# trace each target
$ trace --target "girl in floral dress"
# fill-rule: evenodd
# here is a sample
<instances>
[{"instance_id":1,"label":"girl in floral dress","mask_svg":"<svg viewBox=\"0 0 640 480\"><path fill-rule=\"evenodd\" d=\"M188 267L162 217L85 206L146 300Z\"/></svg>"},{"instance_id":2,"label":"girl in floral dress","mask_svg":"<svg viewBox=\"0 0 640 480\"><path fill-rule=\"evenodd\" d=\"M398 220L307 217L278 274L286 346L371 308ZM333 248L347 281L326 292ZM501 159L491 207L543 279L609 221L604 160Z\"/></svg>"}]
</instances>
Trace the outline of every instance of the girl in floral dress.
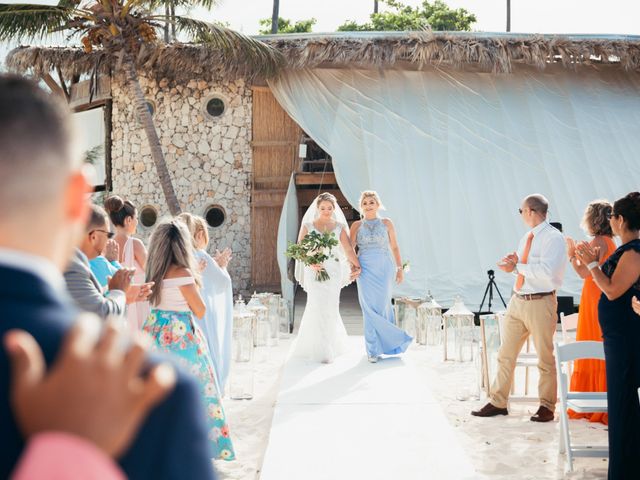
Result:
<instances>
[{"instance_id":1,"label":"girl in floral dress","mask_svg":"<svg viewBox=\"0 0 640 480\"><path fill-rule=\"evenodd\" d=\"M152 311L143 326L144 331L151 335L157 348L162 351L171 352L180 364L198 378L206 409L209 437L214 458L233 460L235 456L227 425L211 358L206 341L193 316L201 319L205 313L205 305L199 293L200 281L198 277L194 258L191 237L185 225L178 220L170 220L160 224L151 236L146 271L148 280L155 282L155 288L149 299Z\"/></svg>"}]
</instances>

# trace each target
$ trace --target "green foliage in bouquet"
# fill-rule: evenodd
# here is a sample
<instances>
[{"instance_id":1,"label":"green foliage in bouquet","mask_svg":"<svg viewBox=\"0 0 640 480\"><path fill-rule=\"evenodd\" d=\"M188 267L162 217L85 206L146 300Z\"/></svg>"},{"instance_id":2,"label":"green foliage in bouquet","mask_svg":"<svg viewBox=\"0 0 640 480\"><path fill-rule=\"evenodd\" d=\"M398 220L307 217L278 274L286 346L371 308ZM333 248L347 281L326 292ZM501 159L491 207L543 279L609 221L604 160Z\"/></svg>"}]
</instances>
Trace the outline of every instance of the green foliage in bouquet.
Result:
<instances>
[{"instance_id":1,"label":"green foliage in bouquet","mask_svg":"<svg viewBox=\"0 0 640 480\"><path fill-rule=\"evenodd\" d=\"M289 243L285 255L296 260L302 262L305 266L320 265L327 260L333 257L331 253L332 248L338 246L339 242L334 233L327 232L322 234L315 231L311 231L298 243ZM323 268L316 272L316 281L327 281L330 277L326 270Z\"/></svg>"}]
</instances>

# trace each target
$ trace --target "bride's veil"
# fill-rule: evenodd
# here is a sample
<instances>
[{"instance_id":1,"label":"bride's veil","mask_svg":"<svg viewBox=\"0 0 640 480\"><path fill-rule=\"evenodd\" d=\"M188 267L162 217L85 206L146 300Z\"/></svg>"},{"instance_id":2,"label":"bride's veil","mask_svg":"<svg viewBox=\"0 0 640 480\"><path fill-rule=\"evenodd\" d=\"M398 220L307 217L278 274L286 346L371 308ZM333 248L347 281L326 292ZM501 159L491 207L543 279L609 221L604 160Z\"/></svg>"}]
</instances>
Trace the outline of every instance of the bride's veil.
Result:
<instances>
[{"instance_id":1,"label":"bride's veil","mask_svg":"<svg viewBox=\"0 0 640 480\"><path fill-rule=\"evenodd\" d=\"M340 270L341 274L340 283L340 289L352 282L351 278L351 267L348 261L341 243L339 243L339 246L333 250L340 264ZM301 225L301 229L306 226L308 230L313 224L319 215L317 204L319 197L316 197L308 208L303 217ZM342 227L348 237L350 235L348 223L339 205L335 201L332 217L336 223ZM295 268L295 278L306 292L305 277L305 267L302 262L296 261Z\"/></svg>"}]
</instances>

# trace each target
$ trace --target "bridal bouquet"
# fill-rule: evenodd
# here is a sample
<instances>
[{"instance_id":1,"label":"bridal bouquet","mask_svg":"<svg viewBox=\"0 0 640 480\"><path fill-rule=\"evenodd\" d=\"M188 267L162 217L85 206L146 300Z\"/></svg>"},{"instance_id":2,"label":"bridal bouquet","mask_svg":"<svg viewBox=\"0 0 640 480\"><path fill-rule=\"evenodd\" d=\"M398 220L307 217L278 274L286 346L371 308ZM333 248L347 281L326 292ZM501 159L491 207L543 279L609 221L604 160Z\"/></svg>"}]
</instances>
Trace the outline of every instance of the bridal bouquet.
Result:
<instances>
[{"instance_id":1,"label":"bridal bouquet","mask_svg":"<svg viewBox=\"0 0 640 480\"><path fill-rule=\"evenodd\" d=\"M332 248L340 244L334 233L326 233L322 234L315 231L311 231L298 243L290 243L285 253L287 257L292 258L303 263L304 265L308 266L320 264L333 257L331 253ZM328 272L322 267L316 274L316 281L327 281L330 277Z\"/></svg>"}]
</instances>

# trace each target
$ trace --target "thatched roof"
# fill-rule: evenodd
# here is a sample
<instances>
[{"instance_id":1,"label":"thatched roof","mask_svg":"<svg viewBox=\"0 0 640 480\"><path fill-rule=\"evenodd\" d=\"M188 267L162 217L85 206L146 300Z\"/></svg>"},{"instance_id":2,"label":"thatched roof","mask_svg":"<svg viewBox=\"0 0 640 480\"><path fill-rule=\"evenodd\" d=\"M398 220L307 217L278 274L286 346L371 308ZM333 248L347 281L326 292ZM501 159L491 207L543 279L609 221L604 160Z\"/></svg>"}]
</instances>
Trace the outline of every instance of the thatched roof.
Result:
<instances>
[{"instance_id":1,"label":"thatched roof","mask_svg":"<svg viewBox=\"0 0 640 480\"><path fill-rule=\"evenodd\" d=\"M431 66L448 66L454 68L471 68L498 73L509 73L518 63L543 69L552 64L559 64L570 69L583 65L610 64L629 71L640 71L640 37L628 36L487 34L452 32L364 32L350 33L340 32L332 34L307 34L254 37L274 47L283 54L287 68L347 67L352 68L427 68ZM141 70L179 81L197 77L253 77L261 74L256 69L242 63L226 61L215 51L204 45L188 44L160 44L142 51L138 59ZM10 68L21 72L32 71L38 75L59 68L66 77L75 74L91 73L97 68L106 71L112 65L101 50L86 55L80 48L20 47L9 54L7 63Z\"/></svg>"}]
</instances>

